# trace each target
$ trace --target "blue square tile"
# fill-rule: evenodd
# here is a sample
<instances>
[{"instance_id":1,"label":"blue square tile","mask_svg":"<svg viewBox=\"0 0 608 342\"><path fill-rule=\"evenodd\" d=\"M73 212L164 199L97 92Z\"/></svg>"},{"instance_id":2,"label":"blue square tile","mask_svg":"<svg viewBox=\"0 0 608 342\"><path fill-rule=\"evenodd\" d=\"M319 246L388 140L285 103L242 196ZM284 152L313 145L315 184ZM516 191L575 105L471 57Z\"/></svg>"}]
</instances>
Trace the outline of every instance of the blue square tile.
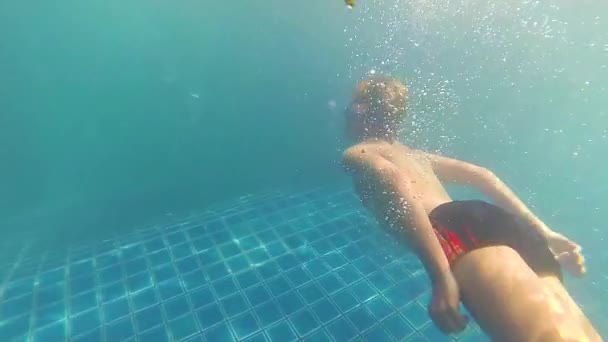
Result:
<instances>
[{"instance_id":1,"label":"blue square tile","mask_svg":"<svg viewBox=\"0 0 608 342\"><path fill-rule=\"evenodd\" d=\"M297 259L295 255L291 254L285 254L277 258L277 262L279 266L283 271L287 271L299 265L300 264L298 259Z\"/></svg>"},{"instance_id":2,"label":"blue square tile","mask_svg":"<svg viewBox=\"0 0 608 342\"><path fill-rule=\"evenodd\" d=\"M241 273L236 276L236 280L241 289L245 289L257 284L261 281L257 273L253 268L249 270Z\"/></svg>"},{"instance_id":3,"label":"blue square tile","mask_svg":"<svg viewBox=\"0 0 608 342\"><path fill-rule=\"evenodd\" d=\"M91 331L97 328L101 325L100 314L98 310L90 310L80 314L71 318L71 336L77 336L82 335Z\"/></svg>"},{"instance_id":4,"label":"blue square tile","mask_svg":"<svg viewBox=\"0 0 608 342\"><path fill-rule=\"evenodd\" d=\"M263 326L268 326L278 321L284 317L275 301L269 301L256 307L254 311Z\"/></svg>"},{"instance_id":5,"label":"blue square tile","mask_svg":"<svg viewBox=\"0 0 608 342\"><path fill-rule=\"evenodd\" d=\"M320 322L326 323L340 316L340 312L332 302L327 298L323 298L312 306L311 309Z\"/></svg>"},{"instance_id":6,"label":"blue square tile","mask_svg":"<svg viewBox=\"0 0 608 342\"><path fill-rule=\"evenodd\" d=\"M226 323L222 323L210 329L204 333L205 339L207 341L219 341L226 342L235 341L234 337L231 332L230 329Z\"/></svg>"},{"instance_id":7,"label":"blue square tile","mask_svg":"<svg viewBox=\"0 0 608 342\"><path fill-rule=\"evenodd\" d=\"M353 261L352 263L358 270L360 272L364 275L369 275L373 273L378 270L378 267L368 258L364 256Z\"/></svg>"},{"instance_id":8,"label":"blue square tile","mask_svg":"<svg viewBox=\"0 0 608 342\"><path fill-rule=\"evenodd\" d=\"M399 282L410 277L411 276L410 274L403 265L397 262L394 262L384 267L384 273L391 279L396 282Z\"/></svg>"},{"instance_id":9,"label":"blue square tile","mask_svg":"<svg viewBox=\"0 0 608 342\"><path fill-rule=\"evenodd\" d=\"M258 272L264 280L267 279L274 277L277 274L281 273L281 271L277 263L273 261L269 261L258 267L257 268Z\"/></svg>"},{"instance_id":10,"label":"blue square tile","mask_svg":"<svg viewBox=\"0 0 608 342\"><path fill-rule=\"evenodd\" d=\"M323 239L311 243L312 248L320 255L324 255L330 252L334 251L334 249L332 245L327 240Z\"/></svg>"},{"instance_id":11,"label":"blue square tile","mask_svg":"<svg viewBox=\"0 0 608 342\"><path fill-rule=\"evenodd\" d=\"M334 342L325 330L325 329L320 328L322 329L318 329L311 334L305 337L304 340L306 342Z\"/></svg>"},{"instance_id":12,"label":"blue square tile","mask_svg":"<svg viewBox=\"0 0 608 342\"><path fill-rule=\"evenodd\" d=\"M96 268L98 269L102 269L109 266L118 264L120 261L120 259L117 253L113 252L110 252L97 256L96 261Z\"/></svg>"},{"instance_id":13,"label":"blue square tile","mask_svg":"<svg viewBox=\"0 0 608 342\"><path fill-rule=\"evenodd\" d=\"M303 246L294 250L294 253L301 264L305 264L317 258L318 257L313 250L305 246Z\"/></svg>"},{"instance_id":14,"label":"blue square tile","mask_svg":"<svg viewBox=\"0 0 608 342\"><path fill-rule=\"evenodd\" d=\"M179 231L167 235L166 238L169 244L172 245L177 245L181 243L186 242L186 236L183 232Z\"/></svg>"},{"instance_id":15,"label":"blue square tile","mask_svg":"<svg viewBox=\"0 0 608 342\"><path fill-rule=\"evenodd\" d=\"M271 279L267 280L267 286L271 293L276 297L277 297L284 293L288 292L291 288L291 287L289 283L282 275L279 275Z\"/></svg>"},{"instance_id":16,"label":"blue square tile","mask_svg":"<svg viewBox=\"0 0 608 342\"><path fill-rule=\"evenodd\" d=\"M177 261L176 260L175 264L178 271L183 274L183 273L187 273L196 270L198 270L200 267L197 260L198 260L196 256L191 256Z\"/></svg>"},{"instance_id":17,"label":"blue square tile","mask_svg":"<svg viewBox=\"0 0 608 342\"><path fill-rule=\"evenodd\" d=\"M259 284L245 290L245 295L252 306L256 306L267 301L271 299L272 297L266 288L261 284Z\"/></svg>"},{"instance_id":18,"label":"blue square tile","mask_svg":"<svg viewBox=\"0 0 608 342\"><path fill-rule=\"evenodd\" d=\"M302 337L310 333L322 325L317 321L315 317L310 311L305 309L298 312L291 316L289 320L294 328L298 336Z\"/></svg>"},{"instance_id":19,"label":"blue square tile","mask_svg":"<svg viewBox=\"0 0 608 342\"><path fill-rule=\"evenodd\" d=\"M154 252L162 249L166 247L162 238L163 237L156 237L146 242L144 245L147 252Z\"/></svg>"},{"instance_id":20,"label":"blue square tile","mask_svg":"<svg viewBox=\"0 0 608 342\"><path fill-rule=\"evenodd\" d=\"M328 332L333 338L334 340L339 341L346 341L351 339L358 335L354 327L343 317L339 317L339 318L329 324L326 328Z\"/></svg>"},{"instance_id":21,"label":"blue square tile","mask_svg":"<svg viewBox=\"0 0 608 342\"><path fill-rule=\"evenodd\" d=\"M391 305L398 309L402 308L406 305L412 302L414 298L410 295L406 293L404 288L398 285L395 285L383 293L383 295Z\"/></svg>"},{"instance_id":22,"label":"blue square tile","mask_svg":"<svg viewBox=\"0 0 608 342\"><path fill-rule=\"evenodd\" d=\"M365 302L373 298L379 294L377 292L367 281L363 280L356 283L351 286L351 291L360 302Z\"/></svg>"},{"instance_id":23,"label":"blue square tile","mask_svg":"<svg viewBox=\"0 0 608 342\"><path fill-rule=\"evenodd\" d=\"M347 264L347 260L339 253L335 251L332 251L322 257L323 261L331 268L335 270Z\"/></svg>"},{"instance_id":24,"label":"blue square tile","mask_svg":"<svg viewBox=\"0 0 608 342\"><path fill-rule=\"evenodd\" d=\"M271 257L278 257L288 252L287 251L287 250L281 241L276 241L270 243L266 245L266 249L268 253Z\"/></svg>"},{"instance_id":25,"label":"blue square tile","mask_svg":"<svg viewBox=\"0 0 608 342\"><path fill-rule=\"evenodd\" d=\"M244 339L243 341L248 342L267 342L269 341L266 337L263 332L258 332L260 333L255 334Z\"/></svg>"},{"instance_id":26,"label":"blue square tile","mask_svg":"<svg viewBox=\"0 0 608 342\"><path fill-rule=\"evenodd\" d=\"M163 318L161 309L160 305L154 305L156 306L149 307L143 310L139 311L134 314L134 320L136 324L138 331L144 331L163 324Z\"/></svg>"},{"instance_id":27,"label":"blue square tile","mask_svg":"<svg viewBox=\"0 0 608 342\"><path fill-rule=\"evenodd\" d=\"M172 320L189 312L190 312L190 308L187 301L185 296L180 296L169 301L162 303L168 320Z\"/></svg>"},{"instance_id":28,"label":"blue square tile","mask_svg":"<svg viewBox=\"0 0 608 342\"><path fill-rule=\"evenodd\" d=\"M282 311L286 315L290 315L301 309L305 307L305 305L301 299L298 296L296 292L289 292L277 298L277 302L279 305Z\"/></svg>"},{"instance_id":29,"label":"blue square tile","mask_svg":"<svg viewBox=\"0 0 608 342\"><path fill-rule=\"evenodd\" d=\"M216 301L214 296L209 286L204 286L188 294L191 303L194 309L197 309L204 306Z\"/></svg>"},{"instance_id":30,"label":"blue square tile","mask_svg":"<svg viewBox=\"0 0 608 342\"><path fill-rule=\"evenodd\" d=\"M172 264L169 263L153 269L153 275L156 282L158 283L169 280L174 279L177 277L177 273L174 268Z\"/></svg>"},{"instance_id":31,"label":"blue square tile","mask_svg":"<svg viewBox=\"0 0 608 342\"><path fill-rule=\"evenodd\" d=\"M129 317L124 318L119 320L111 323L105 327L106 341L121 341L125 340L134 336L134 332L133 325Z\"/></svg>"},{"instance_id":32,"label":"blue square tile","mask_svg":"<svg viewBox=\"0 0 608 342\"><path fill-rule=\"evenodd\" d=\"M329 273L319 278L318 281L319 284L327 294L331 294L341 289L345 286L340 280L337 276L332 273Z\"/></svg>"},{"instance_id":33,"label":"blue square tile","mask_svg":"<svg viewBox=\"0 0 608 342\"><path fill-rule=\"evenodd\" d=\"M333 235L328 238L330 242L336 249L340 249L348 245L350 242L346 237L341 234L337 234Z\"/></svg>"},{"instance_id":34,"label":"blue square tile","mask_svg":"<svg viewBox=\"0 0 608 342\"><path fill-rule=\"evenodd\" d=\"M140 257L129 261L125 263L125 269L127 276L129 276L137 274L137 273L146 271L148 269L146 261L143 257Z\"/></svg>"},{"instance_id":35,"label":"blue square tile","mask_svg":"<svg viewBox=\"0 0 608 342\"><path fill-rule=\"evenodd\" d=\"M408 294L408 298L413 299L418 296L422 294L427 290L431 288L431 285L426 274L422 273L421 274L415 275L411 277L404 280L396 285L402 288L404 292Z\"/></svg>"},{"instance_id":36,"label":"blue square tile","mask_svg":"<svg viewBox=\"0 0 608 342\"><path fill-rule=\"evenodd\" d=\"M73 277L88 274L93 272L94 270L92 259L88 259L90 260L86 260L73 263L70 265L69 270L70 277Z\"/></svg>"},{"instance_id":37,"label":"blue square tile","mask_svg":"<svg viewBox=\"0 0 608 342\"><path fill-rule=\"evenodd\" d=\"M37 327L41 327L54 322L60 321L65 319L66 315L65 307L64 302L57 302L59 303L52 304L42 308L38 308L34 311L36 319L35 320Z\"/></svg>"},{"instance_id":38,"label":"blue square tile","mask_svg":"<svg viewBox=\"0 0 608 342\"><path fill-rule=\"evenodd\" d=\"M392 314L386 319L381 323L385 328L394 338L398 340L402 340L406 337L412 334L415 330L401 315L397 314Z\"/></svg>"},{"instance_id":39,"label":"blue square tile","mask_svg":"<svg viewBox=\"0 0 608 342\"><path fill-rule=\"evenodd\" d=\"M44 287L51 285L53 285L60 282L63 282L65 278L65 268L61 267L63 268L59 268L41 273L38 278L39 286Z\"/></svg>"},{"instance_id":40,"label":"blue square tile","mask_svg":"<svg viewBox=\"0 0 608 342\"><path fill-rule=\"evenodd\" d=\"M34 336L34 341L39 341L43 342L50 341L61 341L65 340L65 326L63 322L58 322L48 326L41 329L35 331Z\"/></svg>"},{"instance_id":41,"label":"blue square tile","mask_svg":"<svg viewBox=\"0 0 608 342\"><path fill-rule=\"evenodd\" d=\"M250 309L249 305L241 294L238 293L231 296L225 298L221 300L221 304L225 312L228 317L232 317L242 313Z\"/></svg>"},{"instance_id":42,"label":"blue square tile","mask_svg":"<svg viewBox=\"0 0 608 342\"><path fill-rule=\"evenodd\" d=\"M197 333L198 329L193 314L189 314L169 322L168 327L170 331L173 338L179 341L189 337Z\"/></svg>"},{"instance_id":43,"label":"blue square tile","mask_svg":"<svg viewBox=\"0 0 608 342\"><path fill-rule=\"evenodd\" d=\"M195 251L198 253L205 251L211 248L215 247L214 242L210 239L206 237L202 237L204 238L198 238L192 241L192 245Z\"/></svg>"},{"instance_id":44,"label":"blue square tile","mask_svg":"<svg viewBox=\"0 0 608 342\"><path fill-rule=\"evenodd\" d=\"M166 281L161 283L157 285L159 294L162 300L167 300L176 296L180 295L184 293L184 288L183 290L181 283L176 279L178 278L173 278L173 280Z\"/></svg>"},{"instance_id":45,"label":"blue square tile","mask_svg":"<svg viewBox=\"0 0 608 342\"><path fill-rule=\"evenodd\" d=\"M78 336L72 337L70 341L77 342L85 342L98 341L102 341L101 336L101 330L102 329L98 328L82 335Z\"/></svg>"},{"instance_id":46,"label":"blue square tile","mask_svg":"<svg viewBox=\"0 0 608 342\"><path fill-rule=\"evenodd\" d=\"M263 242L265 244L269 244L276 240L278 237L276 233L271 229L267 229L257 234L259 240Z\"/></svg>"},{"instance_id":47,"label":"blue square tile","mask_svg":"<svg viewBox=\"0 0 608 342\"><path fill-rule=\"evenodd\" d=\"M246 269L251 267L250 266L249 262L245 256L241 254L231 258L228 260L226 262L228 266L232 273L236 273Z\"/></svg>"},{"instance_id":48,"label":"blue square tile","mask_svg":"<svg viewBox=\"0 0 608 342\"><path fill-rule=\"evenodd\" d=\"M293 341L297 340L297 336L290 326L287 321L283 321L279 323L269 328L268 328L266 332L271 341L282 342Z\"/></svg>"},{"instance_id":49,"label":"blue square tile","mask_svg":"<svg viewBox=\"0 0 608 342\"><path fill-rule=\"evenodd\" d=\"M305 285L298 289L298 292L307 304L311 304L324 297L324 293L320 287L316 283L312 282L306 285Z\"/></svg>"},{"instance_id":50,"label":"blue square tile","mask_svg":"<svg viewBox=\"0 0 608 342\"><path fill-rule=\"evenodd\" d=\"M331 270L320 260L322 259L314 259L306 264L305 267L310 274L315 278L318 278L328 273Z\"/></svg>"},{"instance_id":51,"label":"blue square tile","mask_svg":"<svg viewBox=\"0 0 608 342\"><path fill-rule=\"evenodd\" d=\"M104 303L117 299L126 295L126 291L122 282L119 282L105 286L101 288L101 299L103 303Z\"/></svg>"},{"instance_id":52,"label":"blue square tile","mask_svg":"<svg viewBox=\"0 0 608 342\"><path fill-rule=\"evenodd\" d=\"M307 272L304 268L303 266L298 266L286 273L286 276L291 283L296 287L309 283L313 279Z\"/></svg>"},{"instance_id":53,"label":"blue square tile","mask_svg":"<svg viewBox=\"0 0 608 342\"><path fill-rule=\"evenodd\" d=\"M452 341L452 339L448 336L444 334L433 324L429 324L423 328L420 332L428 341L439 341L437 342L446 341Z\"/></svg>"},{"instance_id":54,"label":"blue square tile","mask_svg":"<svg viewBox=\"0 0 608 342\"><path fill-rule=\"evenodd\" d=\"M192 291L206 284L206 280L203 273L199 270L186 274L183 275L182 278L183 281L187 291Z\"/></svg>"},{"instance_id":55,"label":"blue square tile","mask_svg":"<svg viewBox=\"0 0 608 342\"><path fill-rule=\"evenodd\" d=\"M28 294L23 296L3 302L0 302L0 306L3 318L10 318L27 313L32 309L33 302L32 298L32 294Z\"/></svg>"},{"instance_id":56,"label":"blue square tile","mask_svg":"<svg viewBox=\"0 0 608 342\"><path fill-rule=\"evenodd\" d=\"M3 321L3 324L0 324L0 341L11 341L16 338L20 337L24 337L27 335L28 331L30 316L26 315L7 321Z\"/></svg>"},{"instance_id":57,"label":"blue square tile","mask_svg":"<svg viewBox=\"0 0 608 342\"><path fill-rule=\"evenodd\" d=\"M324 237L318 230L314 229L306 229L300 233L301 236L309 242L312 242L321 238L325 238Z\"/></svg>"},{"instance_id":58,"label":"blue square tile","mask_svg":"<svg viewBox=\"0 0 608 342\"><path fill-rule=\"evenodd\" d=\"M163 265L172 261L169 252L165 249L161 249L161 250L151 253L147 255L148 260L151 266L159 266Z\"/></svg>"},{"instance_id":59,"label":"blue square tile","mask_svg":"<svg viewBox=\"0 0 608 342\"><path fill-rule=\"evenodd\" d=\"M394 285L393 281L387 276L382 272L376 272L372 274L371 274L368 279L371 285L378 290L382 292Z\"/></svg>"},{"instance_id":60,"label":"blue square tile","mask_svg":"<svg viewBox=\"0 0 608 342\"><path fill-rule=\"evenodd\" d=\"M222 260L222 258L219 253L215 248L204 251L198 254L200 263L203 267L210 266Z\"/></svg>"},{"instance_id":61,"label":"blue square tile","mask_svg":"<svg viewBox=\"0 0 608 342\"><path fill-rule=\"evenodd\" d=\"M103 305L104 318L105 322L110 322L117 319L125 316L129 314L130 312L129 306L128 302L126 298L121 298Z\"/></svg>"},{"instance_id":62,"label":"blue square tile","mask_svg":"<svg viewBox=\"0 0 608 342\"><path fill-rule=\"evenodd\" d=\"M349 264L335 271L343 282L347 285L352 284L358 281L363 278L363 275L353 266Z\"/></svg>"},{"instance_id":63,"label":"blue square tile","mask_svg":"<svg viewBox=\"0 0 608 342\"><path fill-rule=\"evenodd\" d=\"M134 310L140 310L153 305L156 305L159 301L156 295L156 291L155 291L154 287L150 287L136 293L132 295L131 299L133 306Z\"/></svg>"},{"instance_id":64,"label":"blue square tile","mask_svg":"<svg viewBox=\"0 0 608 342\"><path fill-rule=\"evenodd\" d=\"M256 248L251 250L247 252L247 256L252 263L255 264L262 263L270 259L270 257L265 251L263 247L259 247L261 248Z\"/></svg>"},{"instance_id":65,"label":"blue square tile","mask_svg":"<svg viewBox=\"0 0 608 342\"><path fill-rule=\"evenodd\" d=\"M365 306L359 306L345 315L352 324L360 333L372 327L376 323L376 319L373 316L367 309Z\"/></svg>"},{"instance_id":66,"label":"blue square tile","mask_svg":"<svg viewBox=\"0 0 608 342\"><path fill-rule=\"evenodd\" d=\"M349 289L345 289L330 296L332 300L340 310L344 313L356 307L359 303L352 293Z\"/></svg>"},{"instance_id":67,"label":"blue square tile","mask_svg":"<svg viewBox=\"0 0 608 342\"><path fill-rule=\"evenodd\" d=\"M396 312L394 308L381 296L377 296L364 304L370 312L377 320L381 320L390 315L391 314Z\"/></svg>"},{"instance_id":68,"label":"blue square tile","mask_svg":"<svg viewBox=\"0 0 608 342\"><path fill-rule=\"evenodd\" d=\"M152 286L152 279L151 279L149 274L147 273L139 273L139 274L129 277L126 282L128 290L132 292L136 292Z\"/></svg>"},{"instance_id":69,"label":"blue square tile","mask_svg":"<svg viewBox=\"0 0 608 342\"><path fill-rule=\"evenodd\" d=\"M239 247L237 243L233 241L230 241L225 244L219 247L220 251L223 256L223 257L227 259L237 255L242 252Z\"/></svg>"},{"instance_id":70,"label":"blue square tile","mask_svg":"<svg viewBox=\"0 0 608 342\"><path fill-rule=\"evenodd\" d=\"M247 312L233 319L230 323L232 327L237 339L241 340L259 331L260 329L259 325L255 318L251 312Z\"/></svg>"},{"instance_id":71,"label":"blue square tile","mask_svg":"<svg viewBox=\"0 0 608 342\"><path fill-rule=\"evenodd\" d=\"M306 242L304 238L295 234L284 239L284 242L287 247L292 250L300 247L304 245L305 245Z\"/></svg>"},{"instance_id":72,"label":"blue square tile","mask_svg":"<svg viewBox=\"0 0 608 342\"><path fill-rule=\"evenodd\" d=\"M392 337L391 336L383 327L384 326L377 324L379 325L376 325L371 329L367 332L365 334L363 337L366 341L392 341Z\"/></svg>"},{"instance_id":73,"label":"blue square tile","mask_svg":"<svg viewBox=\"0 0 608 342\"><path fill-rule=\"evenodd\" d=\"M217 303L213 303L200 309L196 313L200 327L204 330L213 326L225 320L225 319L220 309L220 307Z\"/></svg>"},{"instance_id":74,"label":"blue square tile","mask_svg":"<svg viewBox=\"0 0 608 342\"><path fill-rule=\"evenodd\" d=\"M240 242L240 248L244 251L248 251L252 249L256 248L260 246L260 243L255 236L248 236L250 237L246 237L239 240Z\"/></svg>"},{"instance_id":75,"label":"blue square tile","mask_svg":"<svg viewBox=\"0 0 608 342\"><path fill-rule=\"evenodd\" d=\"M140 341L144 341L165 342L165 341L169 342L168 334L167 333L164 325L161 325L142 333L139 335L140 339Z\"/></svg>"},{"instance_id":76,"label":"blue square tile","mask_svg":"<svg viewBox=\"0 0 608 342\"><path fill-rule=\"evenodd\" d=\"M143 246L144 245L135 244L131 244L126 248L122 248L121 253L122 251L122 256L123 260L131 260L136 258L140 256L144 253Z\"/></svg>"},{"instance_id":77,"label":"blue square tile","mask_svg":"<svg viewBox=\"0 0 608 342\"><path fill-rule=\"evenodd\" d=\"M403 315L414 327L419 329L430 321L430 319L426 311L421 307L415 303L411 303L400 310Z\"/></svg>"},{"instance_id":78,"label":"blue square tile","mask_svg":"<svg viewBox=\"0 0 608 342\"><path fill-rule=\"evenodd\" d=\"M122 270L119 264L116 265L113 265L108 267L101 270L100 271L98 275L100 284L111 284L116 282L122 279L123 278L122 274Z\"/></svg>"},{"instance_id":79,"label":"blue square tile","mask_svg":"<svg viewBox=\"0 0 608 342\"><path fill-rule=\"evenodd\" d=\"M220 232L211 234L211 238L219 245L227 242L233 239L230 233L226 231L222 231Z\"/></svg>"},{"instance_id":80,"label":"blue square tile","mask_svg":"<svg viewBox=\"0 0 608 342\"><path fill-rule=\"evenodd\" d=\"M204 272L210 281L214 281L218 280L227 276L231 273L224 262L220 262L205 268L204 267Z\"/></svg>"},{"instance_id":81,"label":"blue square tile","mask_svg":"<svg viewBox=\"0 0 608 342\"><path fill-rule=\"evenodd\" d=\"M70 293L73 295L79 294L84 292L89 291L95 288L95 279L94 275L86 275L76 278L72 278L70 282Z\"/></svg>"},{"instance_id":82,"label":"blue square tile","mask_svg":"<svg viewBox=\"0 0 608 342\"><path fill-rule=\"evenodd\" d=\"M234 293L238 292L238 288L234 281L232 277L229 277L224 279L218 280L212 283L212 286L219 298L222 298L230 295Z\"/></svg>"},{"instance_id":83,"label":"blue square tile","mask_svg":"<svg viewBox=\"0 0 608 342\"><path fill-rule=\"evenodd\" d=\"M97 306L97 299L95 291L91 291L72 297L71 298L71 304L70 308L71 314L74 314L88 310Z\"/></svg>"}]
</instances>

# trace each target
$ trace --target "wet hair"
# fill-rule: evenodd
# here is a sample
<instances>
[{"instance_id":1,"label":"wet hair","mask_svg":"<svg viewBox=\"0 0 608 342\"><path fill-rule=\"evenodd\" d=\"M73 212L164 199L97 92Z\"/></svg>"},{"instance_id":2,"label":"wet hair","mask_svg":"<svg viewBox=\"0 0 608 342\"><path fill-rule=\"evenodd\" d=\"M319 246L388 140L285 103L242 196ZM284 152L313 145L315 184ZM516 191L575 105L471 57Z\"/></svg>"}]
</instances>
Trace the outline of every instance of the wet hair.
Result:
<instances>
[{"instance_id":1,"label":"wet hair","mask_svg":"<svg viewBox=\"0 0 608 342\"><path fill-rule=\"evenodd\" d=\"M375 137L382 138L390 135L393 136L397 134L401 123L405 117L406 113L407 94L408 94L407 88L402 82L397 79L379 75L359 82L355 90L353 98L353 104L365 105L365 110L355 114L366 129L373 135L381 135Z\"/></svg>"}]
</instances>

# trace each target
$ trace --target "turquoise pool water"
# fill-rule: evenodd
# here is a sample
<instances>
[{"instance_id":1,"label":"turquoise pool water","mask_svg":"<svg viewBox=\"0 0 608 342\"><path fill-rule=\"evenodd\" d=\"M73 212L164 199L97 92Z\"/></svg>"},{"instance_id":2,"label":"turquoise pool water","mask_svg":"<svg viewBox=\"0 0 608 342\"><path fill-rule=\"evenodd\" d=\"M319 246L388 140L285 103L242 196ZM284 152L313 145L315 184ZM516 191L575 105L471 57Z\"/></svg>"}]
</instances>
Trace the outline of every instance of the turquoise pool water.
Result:
<instances>
[{"instance_id":1,"label":"turquoise pool water","mask_svg":"<svg viewBox=\"0 0 608 342\"><path fill-rule=\"evenodd\" d=\"M582 244L590 273L583 280L566 279L566 286L605 337L607 326L608 285L605 210L608 133L608 20L608 2L597 0L498 1L360 0L352 11L341 0L213 2L209 0L162 1L70 0L32 5L25 1L0 0L0 329L0 340L218 340L213 337L271 340L442 340L424 312L429 287L418 263L401 246L393 244L359 207L338 162L344 142L342 109L348 102L354 83L372 73L387 73L402 79L410 87L409 114L401 139L413 146L472 161L493 169L551 227ZM474 325L457 339L486 340ZM476 195L454 189L458 197Z\"/></svg>"}]
</instances>

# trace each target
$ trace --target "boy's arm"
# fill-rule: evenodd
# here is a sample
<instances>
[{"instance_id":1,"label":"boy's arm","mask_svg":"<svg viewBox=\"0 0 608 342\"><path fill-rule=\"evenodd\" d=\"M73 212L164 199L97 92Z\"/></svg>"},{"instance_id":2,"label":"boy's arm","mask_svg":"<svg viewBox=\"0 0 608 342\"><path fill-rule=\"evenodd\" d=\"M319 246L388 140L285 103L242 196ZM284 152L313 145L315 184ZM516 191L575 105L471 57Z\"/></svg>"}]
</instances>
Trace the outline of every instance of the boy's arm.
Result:
<instances>
[{"instance_id":1,"label":"boy's arm","mask_svg":"<svg viewBox=\"0 0 608 342\"><path fill-rule=\"evenodd\" d=\"M536 216L530 210L507 185L498 178L494 173L487 169L467 162L431 154L426 154L430 161L434 171L441 181L470 185L475 187L494 200L496 204L507 210L524 218L532 227L540 232L545 236L553 232Z\"/></svg>"}]
</instances>

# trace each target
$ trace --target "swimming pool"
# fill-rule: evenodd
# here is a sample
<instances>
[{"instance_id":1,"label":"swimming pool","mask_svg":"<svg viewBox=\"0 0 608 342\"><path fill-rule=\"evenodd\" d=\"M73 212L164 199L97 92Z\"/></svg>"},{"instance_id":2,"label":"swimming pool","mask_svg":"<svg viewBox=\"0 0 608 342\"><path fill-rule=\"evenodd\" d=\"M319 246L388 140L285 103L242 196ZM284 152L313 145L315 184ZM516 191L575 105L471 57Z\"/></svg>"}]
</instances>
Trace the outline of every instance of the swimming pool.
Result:
<instances>
[{"instance_id":1,"label":"swimming pool","mask_svg":"<svg viewBox=\"0 0 608 342\"><path fill-rule=\"evenodd\" d=\"M389 238L362 209L356 197L348 187L328 190L316 189L301 193L272 192L242 197L207 210L172 219L173 223L141 228L134 232L92 245L72 248L64 253L48 254L41 258L18 257L10 267L4 267L0 315L0 338L4 341L123 341L230 341L235 340L258 341L343 341L358 340L381 341L435 341L450 340L437 330L426 314L430 286L420 263L400 245ZM473 321L466 330L455 338L462 341L487 341ZM608 310L591 305L586 311L601 331Z\"/></svg>"},{"instance_id":2,"label":"swimming pool","mask_svg":"<svg viewBox=\"0 0 608 342\"><path fill-rule=\"evenodd\" d=\"M0 310L0 340L60 341L66 338L75 341L136 341L187 340L226 341L230 340L269 341L309 340L314 341L342 341L362 339L375 341L445 339L431 323L425 309L429 296L429 284L419 262L384 235L361 209L353 193L347 189L319 190L295 194L273 193L245 197L208 211L174 219L175 223L139 229L133 233L90 246L83 246L40 258L20 258L5 272ZM464 340L484 340L473 324L460 338Z\"/></svg>"}]
</instances>

